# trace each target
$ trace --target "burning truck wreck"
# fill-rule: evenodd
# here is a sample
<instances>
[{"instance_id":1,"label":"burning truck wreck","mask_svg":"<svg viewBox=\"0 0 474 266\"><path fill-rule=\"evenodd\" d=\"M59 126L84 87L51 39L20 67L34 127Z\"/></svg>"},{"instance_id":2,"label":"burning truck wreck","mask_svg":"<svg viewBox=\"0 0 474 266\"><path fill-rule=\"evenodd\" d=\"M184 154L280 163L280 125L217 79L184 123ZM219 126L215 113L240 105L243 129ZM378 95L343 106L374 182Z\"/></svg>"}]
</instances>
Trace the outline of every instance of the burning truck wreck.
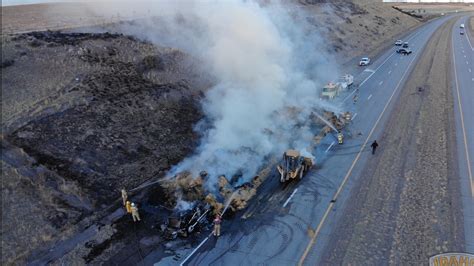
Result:
<instances>
[{"instance_id":1,"label":"burning truck wreck","mask_svg":"<svg viewBox=\"0 0 474 266\"><path fill-rule=\"evenodd\" d=\"M238 1L224 4L201 5L199 9L180 9L176 12L164 13L150 21L161 26L152 28L147 39L182 49L200 61L199 65L204 67L212 82L202 93L199 100L203 118L194 124L193 130L199 137L199 143L188 156L173 165L165 174L154 177L159 188L156 193L162 195L162 204L170 213L159 226L166 238L186 237L202 228L207 228L216 214L227 216L245 209L256 195L261 185L269 179L287 181L294 178L281 178L281 175L293 176L296 169L300 178L320 162L315 156L318 145L329 132L341 133L351 118L333 103L320 99L319 88L324 80L338 77L338 66L330 53L314 53L315 48L325 47L323 39L314 31L310 32L309 28L315 28L305 18L304 14L300 17L282 5L273 5L269 8L254 1L242 2ZM304 162L303 167L283 167L278 174L277 165L283 165L282 156L288 149L297 151L299 163ZM142 23L127 24L127 32L143 32ZM170 36L169 32L180 32L183 36ZM242 21L252 25L251 29L242 26Z\"/></svg>"},{"instance_id":2,"label":"burning truck wreck","mask_svg":"<svg viewBox=\"0 0 474 266\"><path fill-rule=\"evenodd\" d=\"M206 185L212 177L204 170L195 176L189 171L181 172L172 177L159 181L160 190L166 198L165 207L172 211L159 227L164 239L173 240L179 238L186 238L197 232L210 231L212 227L212 220L217 215L221 215L225 218L233 217L240 211L246 209L256 195L260 186L270 178L278 179L281 183L290 181L294 179L300 180L317 163L317 158L305 157L295 150L287 150L280 161L276 156L271 158L250 181L241 183L242 177L241 173L237 173L229 179L224 175L219 175L215 190ZM313 124L315 128L319 129L314 136L308 149L314 150L324 137L331 133L341 132L351 121L351 115L348 111L338 115L333 112L324 111L322 115L313 112L308 123Z\"/></svg>"},{"instance_id":3,"label":"burning truck wreck","mask_svg":"<svg viewBox=\"0 0 474 266\"><path fill-rule=\"evenodd\" d=\"M163 235L164 239L169 240L175 240L178 236L182 237L186 237L191 234L196 230L210 229L209 228L208 214L210 210L210 205L206 204L205 205L199 204L191 210L186 211L178 213L174 216L169 216L165 221L160 227L160 229Z\"/></svg>"}]
</instances>

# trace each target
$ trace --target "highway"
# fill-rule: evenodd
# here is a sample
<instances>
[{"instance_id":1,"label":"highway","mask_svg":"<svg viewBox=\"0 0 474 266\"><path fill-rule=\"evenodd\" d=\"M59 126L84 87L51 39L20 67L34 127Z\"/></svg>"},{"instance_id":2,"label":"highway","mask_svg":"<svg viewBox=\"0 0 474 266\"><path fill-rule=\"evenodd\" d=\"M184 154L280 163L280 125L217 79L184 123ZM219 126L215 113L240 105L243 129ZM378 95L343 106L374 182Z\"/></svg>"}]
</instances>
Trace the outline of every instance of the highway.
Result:
<instances>
[{"instance_id":1,"label":"highway","mask_svg":"<svg viewBox=\"0 0 474 266\"><path fill-rule=\"evenodd\" d=\"M452 29L452 34L453 72L454 76L453 93L455 101L454 110L455 108L456 128L457 152L461 182L461 190L463 205L465 239L466 243L466 252L474 254L474 178L473 174L474 168L474 105L474 63L473 59L474 55L473 39L468 28L462 30L466 34L460 35L461 30L458 26L462 23L469 26L469 20L467 16L459 19Z\"/></svg>"},{"instance_id":2,"label":"highway","mask_svg":"<svg viewBox=\"0 0 474 266\"><path fill-rule=\"evenodd\" d=\"M352 123L346 133L345 143L341 145L334 144L335 138L329 135L318 148L317 167L310 172L301 182L283 186L276 181L267 186L265 193L272 192L268 187L276 191L272 194L259 198L256 203L257 207L252 206L240 217L223 222L223 235L217 239L211 236L203 238L201 242L195 243L192 248L179 252L179 260L167 257L155 262L159 265L230 265L316 265L321 258L323 247L330 238L336 222L340 217L342 208L347 202L350 189L356 184L365 165L372 156L368 147L373 140L379 139L407 78L411 72L425 46L435 31L452 17L444 17L428 23L414 31L404 40L409 42L412 55L405 56L395 53L395 47L390 48L355 77L355 83L359 85L359 92L352 90L341 96L339 104L354 113ZM468 52L466 44L457 35L453 35L454 50L456 63L458 89L462 105L470 110L463 110L468 117L472 118L473 94L468 68L458 62L465 61L472 67L472 51L469 60L463 56ZM460 155L465 154L464 135L469 135L467 151L473 153L473 140L474 120L468 122L464 121L464 131L458 130L459 135L458 151ZM467 207L472 200L464 190L464 200ZM358 93L358 101L353 104L352 97L354 93ZM465 51L456 47L457 42L462 42ZM384 149L384 143L379 141L380 149ZM466 163L460 162L460 166L466 168ZM469 182L469 178L463 178L464 182ZM470 103L464 98L470 98ZM470 96L463 95L471 92Z\"/></svg>"}]
</instances>

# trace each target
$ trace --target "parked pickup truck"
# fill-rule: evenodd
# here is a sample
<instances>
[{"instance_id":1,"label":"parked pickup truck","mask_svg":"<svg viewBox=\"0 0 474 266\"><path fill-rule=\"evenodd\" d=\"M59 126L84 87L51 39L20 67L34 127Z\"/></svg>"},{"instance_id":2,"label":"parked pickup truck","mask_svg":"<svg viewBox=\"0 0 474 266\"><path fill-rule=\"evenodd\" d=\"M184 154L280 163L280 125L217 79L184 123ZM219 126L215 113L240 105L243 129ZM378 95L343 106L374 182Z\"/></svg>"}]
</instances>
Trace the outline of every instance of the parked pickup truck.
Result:
<instances>
[{"instance_id":1,"label":"parked pickup truck","mask_svg":"<svg viewBox=\"0 0 474 266\"><path fill-rule=\"evenodd\" d=\"M366 66L370 64L370 59L367 57L365 57L361 59L359 63L359 66Z\"/></svg>"}]
</instances>

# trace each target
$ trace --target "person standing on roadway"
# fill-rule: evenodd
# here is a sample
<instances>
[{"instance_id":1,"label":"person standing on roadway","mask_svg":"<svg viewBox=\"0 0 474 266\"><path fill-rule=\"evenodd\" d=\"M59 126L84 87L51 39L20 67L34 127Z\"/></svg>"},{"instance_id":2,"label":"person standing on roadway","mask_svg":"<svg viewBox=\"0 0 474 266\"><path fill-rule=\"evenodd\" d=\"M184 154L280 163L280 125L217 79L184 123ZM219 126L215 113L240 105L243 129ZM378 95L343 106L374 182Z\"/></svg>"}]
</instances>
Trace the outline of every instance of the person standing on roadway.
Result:
<instances>
[{"instance_id":1,"label":"person standing on roadway","mask_svg":"<svg viewBox=\"0 0 474 266\"><path fill-rule=\"evenodd\" d=\"M218 237L220 236L221 222L222 222L221 217L219 214L217 214L213 222L214 224L214 228L213 235Z\"/></svg>"},{"instance_id":2,"label":"person standing on roadway","mask_svg":"<svg viewBox=\"0 0 474 266\"><path fill-rule=\"evenodd\" d=\"M378 144L375 139L374 141L371 145L372 150L372 154L375 154L376 149L378 146Z\"/></svg>"},{"instance_id":3,"label":"person standing on roadway","mask_svg":"<svg viewBox=\"0 0 474 266\"><path fill-rule=\"evenodd\" d=\"M356 93L353 97L353 103L356 104L358 99L358 95Z\"/></svg>"},{"instance_id":4,"label":"person standing on roadway","mask_svg":"<svg viewBox=\"0 0 474 266\"><path fill-rule=\"evenodd\" d=\"M131 203L131 209L132 217L134 222L139 221L140 221L140 215L139 217L138 207L134 204L136 203Z\"/></svg>"},{"instance_id":5,"label":"person standing on roadway","mask_svg":"<svg viewBox=\"0 0 474 266\"><path fill-rule=\"evenodd\" d=\"M337 136L338 142L339 144L343 144L343 137L344 137L342 133L343 132L338 132Z\"/></svg>"}]
</instances>

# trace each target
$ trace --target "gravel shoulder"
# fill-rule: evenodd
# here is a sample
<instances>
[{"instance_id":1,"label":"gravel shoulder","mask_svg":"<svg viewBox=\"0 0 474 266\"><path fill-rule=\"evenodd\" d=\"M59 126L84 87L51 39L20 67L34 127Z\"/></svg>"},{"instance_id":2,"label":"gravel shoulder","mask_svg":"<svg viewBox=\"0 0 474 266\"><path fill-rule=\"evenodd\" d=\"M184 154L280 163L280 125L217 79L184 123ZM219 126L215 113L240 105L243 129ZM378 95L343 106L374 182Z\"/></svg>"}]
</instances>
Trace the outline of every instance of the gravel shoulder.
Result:
<instances>
[{"instance_id":1,"label":"gravel shoulder","mask_svg":"<svg viewBox=\"0 0 474 266\"><path fill-rule=\"evenodd\" d=\"M450 64L446 64L450 59L450 35L454 19L441 27L432 37L405 85L397 104L389 119L382 138L378 140L380 147L361 175L359 184L354 187L347 205L324 253L322 264L332 264L379 265L388 263L397 265L418 264L426 264L430 256L444 252L462 250L464 244L461 205L459 197L459 182L457 173L455 132Z\"/></svg>"}]
</instances>

